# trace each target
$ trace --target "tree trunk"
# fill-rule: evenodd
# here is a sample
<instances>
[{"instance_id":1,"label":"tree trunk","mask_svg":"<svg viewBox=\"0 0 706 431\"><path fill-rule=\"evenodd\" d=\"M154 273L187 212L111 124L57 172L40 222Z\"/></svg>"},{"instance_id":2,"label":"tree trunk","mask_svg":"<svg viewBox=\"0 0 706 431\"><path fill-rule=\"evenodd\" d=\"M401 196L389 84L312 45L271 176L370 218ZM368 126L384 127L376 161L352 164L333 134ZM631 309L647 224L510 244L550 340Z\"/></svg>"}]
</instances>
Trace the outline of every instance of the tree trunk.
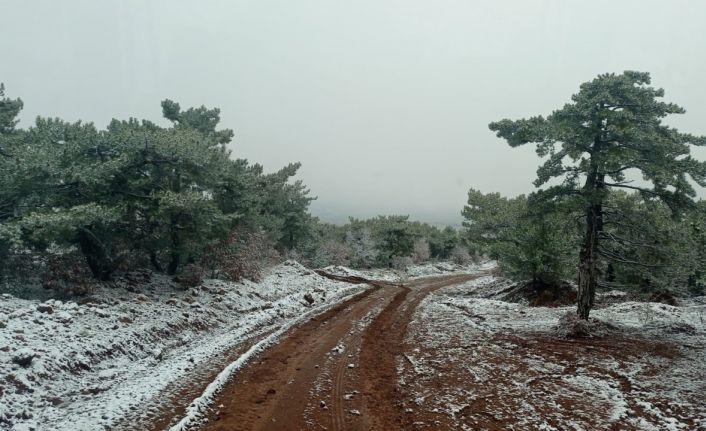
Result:
<instances>
[{"instance_id":1,"label":"tree trunk","mask_svg":"<svg viewBox=\"0 0 706 431\"><path fill-rule=\"evenodd\" d=\"M180 254L181 238L179 232L179 222L180 214L171 216L170 225L171 246L170 261L167 267L167 274L172 276L176 274L181 262L181 252ZM172 173L172 182L171 187L172 191L179 193L181 190L181 176L179 170L174 170Z\"/></svg>"},{"instance_id":2,"label":"tree trunk","mask_svg":"<svg viewBox=\"0 0 706 431\"><path fill-rule=\"evenodd\" d=\"M171 252L171 256L170 261L167 268L167 275L175 275L179 267L181 261L180 244L180 234L176 231L176 227L172 224L172 233L171 235L172 239Z\"/></svg>"},{"instance_id":3,"label":"tree trunk","mask_svg":"<svg viewBox=\"0 0 706 431\"><path fill-rule=\"evenodd\" d=\"M171 259L168 266L167 270L167 274L170 275L175 275L177 271L180 264L180 255L177 251L173 251L171 254Z\"/></svg>"},{"instance_id":4,"label":"tree trunk","mask_svg":"<svg viewBox=\"0 0 706 431\"><path fill-rule=\"evenodd\" d=\"M578 296L577 300L578 304L577 312L581 318L588 320L590 311L593 307L598 276L598 239L599 233L602 229L603 213L601 204L592 204L586 210L586 231L580 253L578 285Z\"/></svg>"},{"instance_id":5,"label":"tree trunk","mask_svg":"<svg viewBox=\"0 0 706 431\"><path fill-rule=\"evenodd\" d=\"M597 136L594 143L591 154L590 169L587 174L586 180L583 190L584 196L587 200L586 207L586 228L579 257L578 294L577 301L577 313L582 318L588 320L590 312L594 304L595 293L598 277L599 252L598 248L600 232L603 228L603 204L605 188L605 174L599 172L599 166L594 154L599 151L601 144L601 137Z\"/></svg>"},{"instance_id":6,"label":"tree trunk","mask_svg":"<svg viewBox=\"0 0 706 431\"><path fill-rule=\"evenodd\" d=\"M156 271L160 272L164 272L162 266L159 261L159 260L155 251L150 251L149 254L150 261Z\"/></svg>"},{"instance_id":7,"label":"tree trunk","mask_svg":"<svg viewBox=\"0 0 706 431\"><path fill-rule=\"evenodd\" d=\"M115 268L115 263L105 245L97 238L93 232L86 228L80 228L78 235L78 240L81 250L94 277L102 281L109 281Z\"/></svg>"},{"instance_id":8,"label":"tree trunk","mask_svg":"<svg viewBox=\"0 0 706 431\"><path fill-rule=\"evenodd\" d=\"M178 231L178 224L175 219L172 219L171 226L171 256L170 261L167 268L167 273L170 275L175 275L180 265L181 261L181 254L180 249L181 243L181 239L180 235Z\"/></svg>"}]
</instances>

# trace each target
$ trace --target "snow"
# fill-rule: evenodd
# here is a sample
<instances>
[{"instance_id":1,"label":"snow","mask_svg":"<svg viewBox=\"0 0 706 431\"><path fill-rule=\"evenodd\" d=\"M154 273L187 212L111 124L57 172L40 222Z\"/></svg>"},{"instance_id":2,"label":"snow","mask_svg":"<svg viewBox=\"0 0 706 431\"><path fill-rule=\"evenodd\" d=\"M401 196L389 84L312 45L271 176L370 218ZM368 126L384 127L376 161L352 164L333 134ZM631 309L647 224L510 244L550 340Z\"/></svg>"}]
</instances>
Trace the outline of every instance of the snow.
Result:
<instances>
[{"instance_id":1,"label":"snow","mask_svg":"<svg viewBox=\"0 0 706 431\"><path fill-rule=\"evenodd\" d=\"M486 276L438 290L422 301L414 314L405 343L415 347L399 358L400 383L409 394L408 410L434 412L436 419L457 429L494 428L490 424L510 423L509 429L588 429L623 428L683 430L706 427L703 395L706 391L706 298L681 301L679 306L629 301L621 291L608 292L605 296L619 301L594 310L591 315L612 329L610 336L589 341L558 338L554 327L562 316L574 307L534 307L500 300L510 282L493 276ZM133 428L157 413L163 396L172 386L193 381L193 373L212 364L229 349L245 342L245 353L225 366L172 429L178 431L199 423L215 395L244 364L283 336L292 326L368 288L364 285L353 285L324 278L290 260L272 269L261 283L208 280L197 288L178 291L168 278L156 276L137 293L103 287L96 294L97 302L33 301L1 295L0 310L0 430L93 430ZM493 261L467 267L437 263L414 266L403 272L328 267L331 273L394 281L417 277L493 269ZM330 384L330 363L321 363L322 373L311 400L320 400ZM355 324L352 332L362 332L379 310L373 310ZM345 338L330 355L356 353ZM478 405L488 410L481 415L473 414Z\"/></svg>"},{"instance_id":2,"label":"snow","mask_svg":"<svg viewBox=\"0 0 706 431\"><path fill-rule=\"evenodd\" d=\"M158 405L158 397L172 382L187 381L192 371L207 364L227 349L251 337L274 332L255 344L245 356L229 366L210 387L211 392L251 356L275 341L289 326L368 288L326 279L290 260L272 269L261 283L207 280L198 288L180 291L166 278L155 276L140 295L119 289L102 288L95 296L100 302L83 304L53 300L43 302L20 299L4 294L0 303L0 388L0 430L93 430L120 427L120 421L127 417L154 412ZM31 363L25 366L18 364L20 356L31 356ZM312 306L303 298L309 294L315 301ZM51 307L52 313L38 311L38 307L45 310Z\"/></svg>"},{"instance_id":3,"label":"snow","mask_svg":"<svg viewBox=\"0 0 706 431\"><path fill-rule=\"evenodd\" d=\"M590 313L597 323L610 330L608 336L579 339L566 339L557 336L556 325L563 314L576 312L574 307L536 307L499 300L502 291L511 284L504 280L488 276L436 291L421 302L409 327L406 345L417 347L406 353L406 360L401 362L401 384L415 410L435 412L436 419L454 429L504 428L509 429L662 429L676 430L697 429L706 426L706 410L703 404L703 395L706 391L706 305L697 300L682 300L679 307L658 303L623 302L610 303ZM627 298L619 292L610 292L612 298Z\"/></svg>"},{"instance_id":4,"label":"snow","mask_svg":"<svg viewBox=\"0 0 706 431\"><path fill-rule=\"evenodd\" d=\"M356 276L376 280L398 282L406 279L437 275L471 273L491 269L497 264L493 261L485 261L477 264L459 265L454 263L441 261L443 262L430 262L414 265L409 267L404 270L378 269L352 269L342 266L336 266L334 265L323 268L323 270L332 274L344 276Z\"/></svg>"}]
</instances>

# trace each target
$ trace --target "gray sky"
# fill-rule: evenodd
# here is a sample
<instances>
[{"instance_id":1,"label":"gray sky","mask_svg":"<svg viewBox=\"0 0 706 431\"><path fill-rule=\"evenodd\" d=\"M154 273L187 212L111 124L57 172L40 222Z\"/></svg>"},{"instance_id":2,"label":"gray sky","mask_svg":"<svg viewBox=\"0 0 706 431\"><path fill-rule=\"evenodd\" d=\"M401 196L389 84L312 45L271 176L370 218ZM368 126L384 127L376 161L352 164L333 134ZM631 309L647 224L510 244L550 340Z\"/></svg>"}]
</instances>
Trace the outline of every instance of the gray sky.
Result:
<instances>
[{"instance_id":1,"label":"gray sky","mask_svg":"<svg viewBox=\"0 0 706 431\"><path fill-rule=\"evenodd\" d=\"M628 69L652 72L653 84L666 89L666 99L684 106L688 113L668 121L685 132L706 134L706 1L446 1L378 0L140 1L5 1L0 20L0 76L10 97L21 97L25 103L21 125L27 127L37 115L88 120L103 128L112 117L160 118L160 100L171 97L184 107L204 105L222 108L222 126L235 129L234 155L262 163L269 172L291 161L303 162L299 176L319 198L311 210L328 221L384 213L411 214L413 218L442 223L458 223L468 187L514 195L531 191L538 161L531 147L511 149L486 128L489 121L548 113L566 103L579 85L601 73Z\"/></svg>"}]
</instances>

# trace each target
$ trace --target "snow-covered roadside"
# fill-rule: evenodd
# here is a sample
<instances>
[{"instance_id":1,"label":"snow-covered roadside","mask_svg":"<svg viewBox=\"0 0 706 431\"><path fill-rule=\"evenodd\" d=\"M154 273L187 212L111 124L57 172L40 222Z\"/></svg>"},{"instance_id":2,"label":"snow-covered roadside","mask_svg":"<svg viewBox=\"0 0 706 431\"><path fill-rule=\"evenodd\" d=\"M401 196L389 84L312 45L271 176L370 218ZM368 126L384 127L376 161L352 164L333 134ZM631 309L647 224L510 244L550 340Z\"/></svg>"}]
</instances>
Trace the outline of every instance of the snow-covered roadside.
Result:
<instances>
[{"instance_id":1,"label":"snow-covered roadside","mask_svg":"<svg viewBox=\"0 0 706 431\"><path fill-rule=\"evenodd\" d=\"M448 287L438 291L425 300L443 306L459 308L469 316L475 315L484 317L480 328L487 330L500 330L545 331L555 325L562 315L574 310L574 306L562 307L531 307L524 304L484 298L477 296L488 296L488 289L501 289L509 284L503 284L501 279L491 276L487 276L466 283ZM659 336L668 333L685 332L689 333L704 332L706 328L706 305L700 302L683 300L679 307L660 303L626 301L595 309L591 312L592 317L629 333Z\"/></svg>"},{"instance_id":2,"label":"snow-covered roadside","mask_svg":"<svg viewBox=\"0 0 706 431\"><path fill-rule=\"evenodd\" d=\"M352 269L341 266L330 266L322 269L332 274L344 276L356 276L370 279L397 282L407 279L427 276L472 273L485 270L491 270L497 266L496 261L487 261L465 265L461 265L449 262L430 262L411 266L404 270L382 269Z\"/></svg>"},{"instance_id":3,"label":"snow-covered roadside","mask_svg":"<svg viewBox=\"0 0 706 431\"><path fill-rule=\"evenodd\" d=\"M592 339L564 339L553 329L564 314L574 312L574 307L534 307L492 299L494 289L500 291L508 285L492 277L484 277L464 284L440 289L421 302L409 329L407 344L415 347L401 364L401 384L409 395L408 409L421 412L420 421L428 423L439 421L454 429L504 428L509 429L698 429L706 425L706 410L703 405L706 382L706 305L698 301L683 301L679 307L656 303L622 302L594 310L592 315L614 331L609 336Z\"/></svg>"},{"instance_id":4,"label":"snow-covered roadside","mask_svg":"<svg viewBox=\"0 0 706 431\"><path fill-rule=\"evenodd\" d=\"M209 279L199 288L180 293L166 284L152 283L140 294L106 288L95 295L99 302L80 305L74 302L48 301L43 303L3 296L0 307L0 429L17 430L101 430L113 427L121 418L152 407L151 400L170 384L188 376L189 371L204 364L238 342L269 329L287 327L313 309L331 306L367 288L324 278L291 261L274 268L261 283L232 283Z\"/></svg>"}]
</instances>

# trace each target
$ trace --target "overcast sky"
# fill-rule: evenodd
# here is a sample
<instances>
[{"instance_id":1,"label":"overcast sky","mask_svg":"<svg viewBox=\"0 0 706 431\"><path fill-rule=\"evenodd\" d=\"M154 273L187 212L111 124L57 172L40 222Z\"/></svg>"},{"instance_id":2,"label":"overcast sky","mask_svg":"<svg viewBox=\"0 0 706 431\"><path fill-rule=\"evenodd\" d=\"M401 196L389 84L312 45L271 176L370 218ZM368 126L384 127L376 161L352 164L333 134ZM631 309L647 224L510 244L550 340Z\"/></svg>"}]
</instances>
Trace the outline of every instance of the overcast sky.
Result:
<instances>
[{"instance_id":1,"label":"overcast sky","mask_svg":"<svg viewBox=\"0 0 706 431\"><path fill-rule=\"evenodd\" d=\"M135 117L156 120L161 116L160 100L170 98L188 106L220 107L223 127L234 129L233 154L263 164L269 172L293 160L304 163L299 176L319 198L311 208L326 221L386 213L409 214L414 218L439 223L458 223L468 187L514 195L531 191L538 161L531 147L511 149L486 128L489 121L548 113L566 103L579 85L601 73L628 70L651 71L654 85L666 89L666 99L684 106L688 113L668 121L685 132L706 135L706 1L433 1L391 0L115 1L24 1L3 2L0 20L0 76L9 97L21 97L25 103L21 126L28 127L37 115L88 120L103 128L113 118Z\"/></svg>"}]
</instances>

